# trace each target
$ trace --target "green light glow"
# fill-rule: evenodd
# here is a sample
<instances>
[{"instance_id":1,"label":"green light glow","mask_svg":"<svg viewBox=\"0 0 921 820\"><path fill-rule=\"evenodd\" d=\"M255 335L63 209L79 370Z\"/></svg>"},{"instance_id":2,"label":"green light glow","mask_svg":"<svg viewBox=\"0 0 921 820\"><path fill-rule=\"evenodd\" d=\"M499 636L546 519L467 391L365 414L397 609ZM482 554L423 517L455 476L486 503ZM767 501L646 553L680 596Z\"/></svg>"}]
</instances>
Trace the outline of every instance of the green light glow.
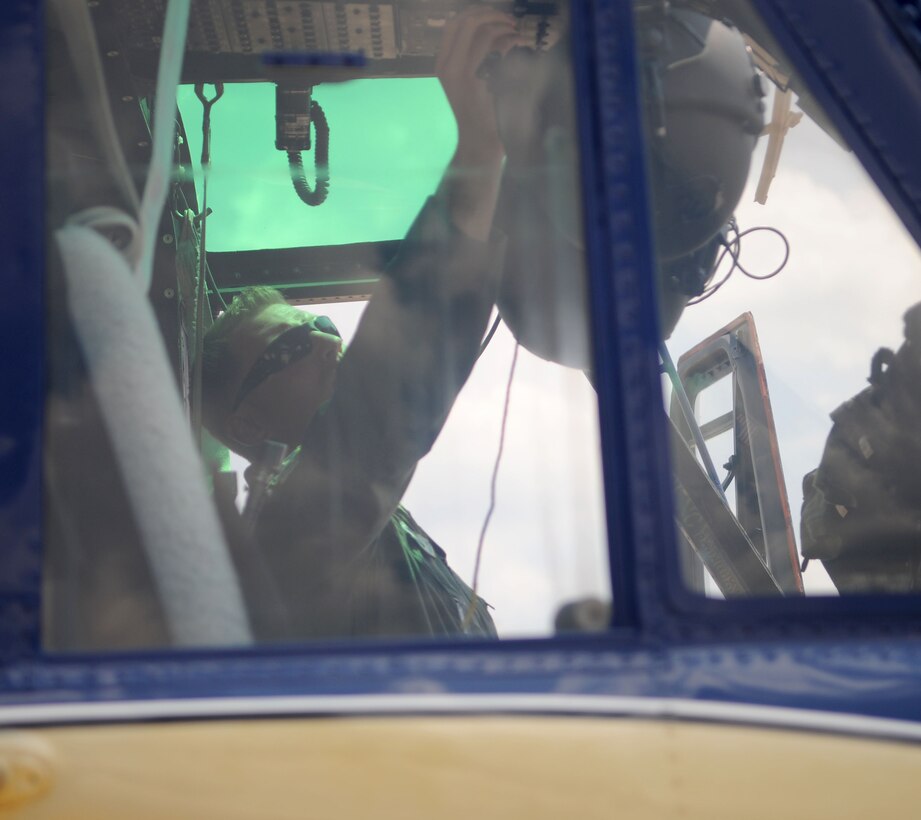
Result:
<instances>
[{"instance_id":1,"label":"green light glow","mask_svg":"<svg viewBox=\"0 0 921 820\"><path fill-rule=\"evenodd\" d=\"M296 196L290 179L286 155L274 147L275 130L274 85L267 83L228 84L212 111L211 167L207 205L214 210L207 223L208 251L227 251L342 244L402 238L427 196L433 193L456 145L456 124L438 81L429 77L406 79L371 79L317 86L313 96L325 110L330 127L330 191L327 201L319 207L308 207ZM178 100L194 162L199 198L202 107L190 85L181 87ZM313 150L303 157L309 181L313 179Z\"/></svg>"}]
</instances>

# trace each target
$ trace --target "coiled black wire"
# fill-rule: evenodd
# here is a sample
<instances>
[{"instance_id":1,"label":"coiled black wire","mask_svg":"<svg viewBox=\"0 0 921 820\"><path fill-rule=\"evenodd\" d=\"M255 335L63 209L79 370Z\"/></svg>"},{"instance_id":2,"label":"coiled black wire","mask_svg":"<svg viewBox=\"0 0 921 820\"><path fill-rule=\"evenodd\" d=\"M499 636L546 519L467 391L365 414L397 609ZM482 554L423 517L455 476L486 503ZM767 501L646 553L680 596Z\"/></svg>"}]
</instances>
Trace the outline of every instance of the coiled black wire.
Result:
<instances>
[{"instance_id":1,"label":"coiled black wire","mask_svg":"<svg viewBox=\"0 0 921 820\"><path fill-rule=\"evenodd\" d=\"M329 127L325 114L318 102L314 100L310 103L311 120L314 130L315 141L314 146L315 184L312 189L304 173L301 151L288 151L289 168L293 185L300 199L309 206L318 206L326 200L329 190Z\"/></svg>"},{"instance_id":2,"label":"coiled black wire","mask_svg":"<svg viewBox=\"0 0 921 820\"><path fill-rule=\"evenodd\" d=\"M724 248L719 255L713 269L717 271L727 254L731 259L733 263L723 277L717 282L707 287L701 295L694 299L688 301L687 306L696 305L712 296L728 281L734 272L738 270L749 278L761 281L772 278L780 273L788 263L790 255L790 246L789 241L783 232L776 228L769 226L758 226L739 231L736 219L729 220L726 236L722 243ZM776 268L765 274L755 274L746 269L740 262L741 246L742 237L759 231L765 231L776 234L782 241L784 245L784 255L782 260Z\"/></svg>"}]
</instances>

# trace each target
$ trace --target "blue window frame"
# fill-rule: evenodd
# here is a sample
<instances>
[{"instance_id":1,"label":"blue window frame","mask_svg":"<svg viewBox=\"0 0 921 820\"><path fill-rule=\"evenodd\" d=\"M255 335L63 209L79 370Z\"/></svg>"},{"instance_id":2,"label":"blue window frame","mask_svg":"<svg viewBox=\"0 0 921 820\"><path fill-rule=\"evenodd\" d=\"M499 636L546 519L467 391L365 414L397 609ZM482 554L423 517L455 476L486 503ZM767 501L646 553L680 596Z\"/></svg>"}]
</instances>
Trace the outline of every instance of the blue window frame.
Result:
<instances>
[{"instance_id":1,"label":"blue window frame","mask_svg":"<svg viewBox=\"0 0 921 820\"><path fill-rule=\"evenodd\" d=\"M616 629L602 636L493 646L358 647L171 654L48 660L40 652L41 448L44 303L42 281L43 259L43 126L41 2L0 6L0 52L8 69L0 97L7 124L0 134L0 190L4 203L0 234L7 297L0 304L3 400L0 405L0 539L5 555L0 565L0 690L7 701L72 698L200 696L218 691L244 693L394 691L420 673L441 681L451 691L552 690L566 670L585 669L583 689L751 699L758 702L789 703L783 692L770 693L747 675L744 657L722 643L743 638L798 638L801 648L780 645L779 653L804 677L823 667L839 687L827 699L814 687L808 701L823 708L854 708L890 715L918 714L918 695L903 691L888 704L871 705L856 681L848 684L844 660L855 648L846 639L854 634L890 636L864 651L874 657L888 656L897 667L888 682L911 686L920 664L917 651L898 639L921 625L921 599L869 597L857 599L720 602L690 594L682 581L674 541L668 454L658 377L656 312L641 123L630 4L619 2L575 3L573 16L584 189L614 600ZM760 13L916 240L921 241L921 171L915 154L921 131L917 54L893 38L892 2L855 2L846 17L833 0L756 0ZM667 648L666 676L656 679L663 655L648 648L652 640ZM708 664L694 681L674 673ZM895 13L908 39L915 36L910 21ZM717 642L707 650L686 646L691 640ZM889 49L867 49L874 38L893 44ZM815 642L823 635L837 635L839 641Z\"/></svg>"},{"instance_id":2,"label":"blue window frame","mask_svg":"<svg viewBox=\"0 0 921 820\"><path fill-rule=\"evenodd\" d=\"M916 243L919 237L918 200L914 186L918 171L916 162L907 161L909 133L917 133L918 115L915 106L902 107L896 100L917 97L905 84L916 84L918 65L910 46L885 51L866 47L872 36L889 37L892 8L888 3L853 4L847 20L835 21L831 4L811 3L806 6L781 1L752 3L778 44L792 62L804 83L875 182ZM917 596L888 597L870 593L834 598L801 598L713 601L690 592L673 557L665 558L670 597L675 607L695 622L725 618L724 634L752 634L752 630L771 631L766 621L783 631L811 625L847 631L872 619L881 626L895 616L901 620L901 628L910 628L919 611ZM900 15L904 42L911 41L917 28L910 14ZM843 56L859 46L872 55L867 63L857 64ZM799 478L787 476L793 501ZM900 108L906 113L905 128L896 125ZM881 134L892 132L893 140L882 143ZM883 88L882 93L872 93L871 87Z\"/></svg>"}]
</instances>

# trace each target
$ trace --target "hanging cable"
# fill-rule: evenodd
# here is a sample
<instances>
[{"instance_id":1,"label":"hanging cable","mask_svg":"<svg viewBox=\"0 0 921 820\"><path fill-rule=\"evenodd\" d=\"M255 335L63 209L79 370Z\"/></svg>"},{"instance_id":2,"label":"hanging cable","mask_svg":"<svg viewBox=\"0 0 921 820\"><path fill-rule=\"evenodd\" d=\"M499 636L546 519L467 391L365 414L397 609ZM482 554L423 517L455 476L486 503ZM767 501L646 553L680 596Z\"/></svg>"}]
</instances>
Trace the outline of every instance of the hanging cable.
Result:
<instances>
[{"instance_id":1,"label":"hanging cable","mask_svg":"<svg viewBox=\"0 0 921 820\"><path fill-rule=\"evenodd\" d=\"M501 316L498 312L492 325L481 343L479 351L477 355L477 359L482 356L496 332L501 321Z\"/></svg>"},{"instance_id":2,"label":"hanging cable","mask_svg":"<svg viewBox=\"0 0 921 820\"><path fill-rule=\"evenodd\" d=\"M167 3L154 99L153 132L151 143L151 154L146 181L139 209L139 222L141 226L141 247L134 269L143 293L149 293L151 283L155 242L171 175L177 90L179 84L190 11L190 0L171 0Z\"/></svg>"},{"instance_id":3,"label":"hanging cable","mask_svg":"<svg viewBox=\"0 0 921 820\"><path fill-rule=\"evenodd\" d=\"M724 489L717 473L701 430L697 422L695 412L665 342L661 342L659 346L659 353L663 368L669 379L682 411L707 475L713 486L725 500Z\"/></svg>"},{"instance_id":4,"label":"hanging cable","mask_svg":"<svg viewBox=\"0 0 921 820\"><path fill-rule=\"evenodd\" d=\"M722 488L724 492L728 489L735 477L738 467L738 458L736 454L732 454L723 467L727 472L721 483Z\"/></svg>"},{"instance_id":5,"label":"hanging cable","mask_svg":"<svg viewBox=\"0 0 921 820\"><path fill-rule=\"evenodd\" d=\"M200 246L201 250L200 263L203 264L207 287L203 292L207 298L212 294L216 295L224 311L229 306L218 288L217 284L207 260L204 243L204 223L213 211L208 207L203 213L196 218L197 223L202 226Z\"/></svg>"},{"instance_id":6,"label":"hanging cable","mask_svg":"<svg viewBox=\"0 0 921 820\"><path fill-rule=\"evenodd\" d=\"M179 230L176 227L176 221L182 219L184 214L191 211L188 200L185 195L181 187L177 185L174 189L172 204L174 223L174 232ZM228 309L228 304L219 289L210 266L206 261L205 268L209 288L206 294L210 297L212 294L216 296L223 310ZM198 216L195 221L197 225L202 220Z\"/></svg>"},{"instance_id":7,"label":"hanging cable","mask_svg":"<svg viewBox=\"0 0 921 820\"><path fill-rule=\"evenodd\" d=\"M328 122L322 108L317 101L312 100L310 106L310 119L315 135L314 157L315 171L315 184L312 189L308 182L303 166L301 151L288 151L287 153L292 183L300 199L309 206L317 206L323 203L328 196L330 179L329 172L329 129Z\"/></svg>"},{"instance_id":8,"label":"hanging cable","mask_svg":"<svg viewBox=\"0 0 921 820\"><path fill-rule=\"evenodd\" d=\"M206 266L207 275L210 286L210 293L214 293L217 297L224 311L228 310L228 304L221 293L214 278L213 274L209 266Z\"/></svg>"},{"instance_id":9,"label":"hanging cable","mask_svg":"<svg viewBox=\"0 0 921 820\"><path fill-rule=\"evenodd\" d=\"M732 260L732 264L720 280L707 287L701 295L688 301L687 305L691 306L701 303L713 295L728 282L733 273L737 270L750 279L762 281L772 278L780 273L787 265L790 255L790 246L789 241L783 232L773 226L758 226L739 231L737 221L733 218L729 221L726 237L722 242L723 248L713 267L714 271L718 270L723 261L728 255ZM759 231L763 231L775 234L779 236L784 246L784 253L782 261L776 268L765 274L755 274L744 267L741 263L742 238Z\"/></svg>"},{"instance_id":10,"label":"hanging cable","mask_svg":"<svg viewBox=\"0 0 921 820\"><path fill-rule=\"evenodd\" d=\"M196 84L195 92L203 107L201 165L203 180L202 210L199 217L200 225L200 241L199 268L195 290L195 327L192 375L192 391L191 420L193 435L197 446L201 448L202 410L202 363L204 328L204 308L207 261L206 242L206 226L209 212L207 202L208 181L210 164L211 108L222 97L224 89L223 83L214 83L215 95L210 99L205 96L203 83Z\"/></svg>"},{"instance_id":11,"label":"hanging cable","mask_svg":"<svg viewBox=\"0 0 921 820\"><path fill-rule=\"evenodd\" d=\"M511 393L514 376L520 345L516 343L510 367L500 428L499 444L490 484L490 503L480 533L476 550L471 596L462 624L462 630L466 631L471 623L475 612L478 595L480 566L486 533L495 508L496 500L497 477L504 447Z\"/></svg>"}]
</instances>

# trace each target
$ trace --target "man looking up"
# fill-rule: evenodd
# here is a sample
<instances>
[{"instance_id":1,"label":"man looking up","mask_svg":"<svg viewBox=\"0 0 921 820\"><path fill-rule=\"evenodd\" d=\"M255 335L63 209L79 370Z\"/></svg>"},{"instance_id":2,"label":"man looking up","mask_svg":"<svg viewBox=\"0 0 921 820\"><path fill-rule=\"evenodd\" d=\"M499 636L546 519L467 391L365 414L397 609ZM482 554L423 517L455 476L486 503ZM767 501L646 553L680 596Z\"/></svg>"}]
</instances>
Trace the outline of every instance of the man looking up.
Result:
<instances>
[{"instance_id":1,"label":"man looking up","mask_svg":"<svg viewBox=\"0 0 921 820\"><path fill-rule=\"evenodd\" d=\"M260 554L274 594L284 611L284 624L258 636L269 640L382 635L496 634L484 603L448 568L444 555L399 504L417 463L431 448L474 364L495 298L501 249L490 237L503 157L491 96L478 72L486 57L522 44L512 17L484 7L471 7L447 25L435 68L458 124L458 147L437 191L424 206L376 288L347 352L329 320L300 312L271 289L253 289L240 295L206 335L203 367L204 421L211 432L233 450L251 459L267 441L281 442L293 450L268 495L255 528Z\"/></svg>"}]
</instances>

